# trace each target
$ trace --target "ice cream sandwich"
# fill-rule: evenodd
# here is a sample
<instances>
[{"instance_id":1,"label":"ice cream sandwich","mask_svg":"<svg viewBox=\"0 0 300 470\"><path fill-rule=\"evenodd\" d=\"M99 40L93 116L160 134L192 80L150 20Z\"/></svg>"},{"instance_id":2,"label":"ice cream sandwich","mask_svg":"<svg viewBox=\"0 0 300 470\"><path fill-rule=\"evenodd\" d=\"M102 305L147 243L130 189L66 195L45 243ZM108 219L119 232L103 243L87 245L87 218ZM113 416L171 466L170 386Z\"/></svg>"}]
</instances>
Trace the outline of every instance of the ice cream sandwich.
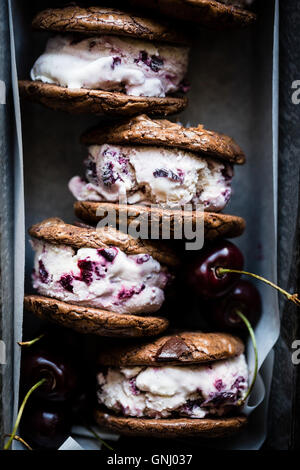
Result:
<instances>
[{"instance_id":1,"label":"ice cream sandwich","mask_svg":"<svg viewBox=\"0 0 300 470\"><path fill-rule=\"evenodd\" d=\"M201 125L194 127L188 127L162 119L152 119L144 114L109 126L103 126L87 131L80 139L87 147L84 178L76 176L70 180L69 187L77 201L75 205L75 212L78 217L92 223L96 223L100 220L97 212L115 209L120 214L126 213L130 219L134 214L147 218L151 215L152 219L170 215L173 221L180 217L178 210L188 206L187 216L194 220L203 219L205 226L205 234L209 240L221 236L239 236L244 228L244 222L241 218L217 213L224 209L231 196L231 185L234 164L244 164L245 155L239 146L228 136L206 129Z\"/></svg>"},{"instance_id":2,"label":"ice cream sandwich","mask_svg":"<svg viewBox=\"0 0 300 470\"><path fill-rule=\"evenodd\" d=\"M209 28L219 29L243 27L253 24L256 20L256 14L252 11L254 6L255 0L130 0L131 5L138 8L143 8L147 9L153 13L164 15L168 17L173 17L177 19L197 23Z\"/></svg>"},{"instance_id":3,"label":"ice cream sandwich","mask_svg":"<svg viewBox=\"0 0 300 470\"><path fill-rule=\"evenodd\" d=\"M96 7L82 8L75 5L59 9L48 9L39 13L33 20L33 28L54 33L47 43L46 50L36 61L31 70L31 81L19 81L20 91L23 96L54 109L59 109L74 113L89 113L127 116L144 112L157 115L167 115L181 111L187 104L186 98L172 96L178 92L185 92L187 88L186 81L189 48L185 37L178 31L163 23L109 8Z\"/></svg>"},{"instance_id":4,"label":"ice cream sandwich","mask_svg":"<svg viewBox=\"0 0 300 470\"><path fill-rule=\"evenodd\" d=\"M42 318L51 320L84 333L92 333L104 336L146 336L157 335L167 328L169 320L154 315L162 306L165 296L165 289L172 276L172 272L179 263L179 259L171 249L160 243L136 239L111 227L107 227L96 229L64 223L61 219L51 218L33 226L29 230L32 240L32 246L35 252L32 280L38 295L25 295L25 309L33 312Z\"/></svg>"},{"instance_id":5,"label":"ice cream sandwich","mask_svg":"<svg viewBox=\"0 0 300 470\"><path fill-rule=\"evenodd\" d=\"M99 405L95 412L95 420L102 427L122 435L170 438L197 437L213 438L225 436L237 432L247 423L247 418L241 413L241 405L248 388L248 368L244 354L244 345L240 339L225 333L184 332L161 337L153 341L112 347L99 353L99 371L97 377L97 396Z\"/></svg>"}]
</instances>

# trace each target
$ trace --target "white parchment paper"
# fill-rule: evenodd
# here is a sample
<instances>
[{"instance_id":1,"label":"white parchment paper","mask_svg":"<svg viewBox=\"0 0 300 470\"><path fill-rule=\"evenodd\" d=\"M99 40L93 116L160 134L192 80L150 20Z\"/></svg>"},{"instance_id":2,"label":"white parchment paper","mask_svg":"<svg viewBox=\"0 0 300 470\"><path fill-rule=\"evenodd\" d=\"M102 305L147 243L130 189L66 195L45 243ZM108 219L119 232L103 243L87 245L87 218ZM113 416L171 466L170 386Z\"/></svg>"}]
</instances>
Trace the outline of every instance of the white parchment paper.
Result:
<instances>
[{"instance_id":1,"label":"white parchment paper","mask_svg":"<svg viewBox=\"0 0 300 470\"><path fill-rule=\"evenodd\" d=\"M190 106L179 117L181 122L195 124L202 123L208 128L229 134L241 145L247 156L247 165L236 169L234 184L234 195L226 211L244 217L248 225L244 235L235 241L243 251L247 270L260 274L276 282L277 256L277 177L278 103L278 1L269 0L262 3L258 24L254 29L239 31L225 31L219 32L199 30L191 53L190 80L193 87L189 95ZM17 127L18 131L15 160L15 267L15 339L20 338L22 318L24 249L26 245L26 288L30 290L30 274L32 266L32 253L27 241L24 247L24 228L49 216L59 216L68 221L74 220L72 209L73 199L66 188L69 177L82 172L82 161L84 154L78 143L79 135L92 124L98 123L99 119L92 116L73 116L43 108L32 104L24 104L22 111L26 218L24 223L23 167L18 93L16 83L15 57L13 52L15 47L18 74L20 78L27 78L33 61L44 48L45 36L31 31L30 21L35 11L33 7L19 0L10 0L12 53L12 66ZM269 288L259 284L263 300L263 315L256 329L259 357L260 375L246 411L250 414L249 425L240 436L211 444L222 448L258 449L265 439L267 409L273 366L272 349L279 335L279 319L277 294ZM14 394L14 406L16 411L19 376L19 351L17 345L15 351ZM248 345L248 358L251 371L253 367L253 349ZM40 0L35 7L41 9L50 3Z\"/></svg>"}]
</instances>

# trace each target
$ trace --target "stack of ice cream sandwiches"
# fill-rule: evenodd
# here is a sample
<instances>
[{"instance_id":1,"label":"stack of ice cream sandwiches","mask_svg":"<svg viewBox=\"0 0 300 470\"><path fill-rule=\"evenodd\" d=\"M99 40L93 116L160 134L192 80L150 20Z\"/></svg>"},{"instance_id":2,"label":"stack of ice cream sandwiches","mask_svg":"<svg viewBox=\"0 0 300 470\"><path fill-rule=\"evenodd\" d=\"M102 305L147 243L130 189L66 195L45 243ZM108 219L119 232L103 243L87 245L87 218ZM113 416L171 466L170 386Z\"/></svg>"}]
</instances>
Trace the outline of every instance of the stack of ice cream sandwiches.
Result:
<instances>
[{"instance_id":1,"label":"stack of ice cream sandwiches","mask_svg":"<svg viewBox=\"0 0 300 470\"><path fill-rule=\"evenodd\" d=\"M122 347L108 347L99 351L99 372L97 376L99 409L95 410L95 419L101 426L125 435L176 437L188 436L217 437L238 431L247 421L240 407L248 386L248 373L242 341L228 334L193 332L162 333L172 325L172 313L166 318L159 315L168 288L180 267L181 259L173 244L164 241L161 229L156 240L137 238L128 233L120 222L125 217L128 225L136 219L161 222L169 216L171 234L177 222L187 215L194 223L203 222L205 240L240 236L246 225L242 218L222 212L230 198L234 166L245 163L244 152L230 137L207 129L202 124L191 128L168 120L164 116L180 112L188 105L186 97L189 42L176 26L109 8L68 6L60 9L50 9L40 12L33 20L33 28L52 32L45 51L34 63L29 80L19 81L21 95L56 110L114 116L117 120L83 132L80 142L86 146L83 174L74 176L69 182L69 188L75 198L75 214L81 221L70 225L55 217L37 223L29 229L34 256L33 286L37 293L25 295L24 308L40 317L87 334L128 338ZM247 2L199 1L196 6L194 20L224 26L254 22L255 15L245 8ZM97 225L112 209L116 214L119 227ZM152 2L160 11L167 12L171 1ZM188 1L177 1L185 5L184 14L187 20L191 6Z\"/></svg>"}]
</instances>

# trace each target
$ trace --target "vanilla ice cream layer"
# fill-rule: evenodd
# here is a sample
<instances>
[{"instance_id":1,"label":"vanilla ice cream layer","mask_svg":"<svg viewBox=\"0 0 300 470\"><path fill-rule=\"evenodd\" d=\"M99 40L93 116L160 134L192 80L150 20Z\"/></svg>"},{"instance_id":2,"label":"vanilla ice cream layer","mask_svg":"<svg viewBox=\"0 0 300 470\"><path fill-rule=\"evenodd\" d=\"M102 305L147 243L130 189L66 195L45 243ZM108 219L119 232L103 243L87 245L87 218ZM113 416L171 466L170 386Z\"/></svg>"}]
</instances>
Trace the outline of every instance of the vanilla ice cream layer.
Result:
<instances>
[{"instance_id":1,"label":"vanilla ice cream layer","mask_svg":"<svg viewBox=\"0 0 300 470\"><path fill-rule=\"evenodd\" d=\"M208 415L216 415L221 416L232 410L245 394L248 386L248 371L245 356L241 355L234 358L202 365L188 366L173 366L151 367L111 368L105 373L99 373L97 377L98 387L98 402L115 412L128 416L160 418L174 416L186 416L192 418L203 418Z\"/></svg>"},{"instance_id":2,"label":"vanilla ice cream layer","mask_svg":"<svg viewBox=\"0 0 300 470\"><path fill-rule=\"evenodd\" d=\"M48 40L45 52L37 59L31 71L31 80L40 80L46 83L55 84L74 89L78 88L99 89L109 91L122 91L129 95L163 97L167 94L180 90L185 91L185 79L188 63L188 48L152 43L135 39L106 35L91 37L74 36L68 35L58 35Z\"/></svg>"},{"instance_id":3,"label":"vanilla ice cream layer","mask_svg":"<svg viewBox=\"0 0 300 470\"><path fill-rule=\"evenodd\" d=\"M208 158L202 158L190 152L172 148L144 146L116 146L105 144L100 146L94 145L89 147L89 155L85 162L86 168L85 180L78 176L73 177L69 183L69 188L77 200L118 202L121 197L131 204L158 204L163 207L178 208L186 204L199 204L203 205L204 210L217 212L223 209L231 196L231 183L233 172L231 165Z\"/></svg>"},{"instance_id":4,"label":"vanilla ice cream layer","mask_svg":"<svg viewBox=\"0 0 300 470\"><path fill-rule=\"evenodd\" d=\"M148 254L127 255L115 246L103 249L83 248L76 250L70 246L56 245L33 239L32 245L35 252L33 279L33 286L40 294L71 303L99 308L119 313L128 313L133 314L153 312L158 311L164 300L164 289L170 276L165 268Z\"/></svg>"}]
</instances>

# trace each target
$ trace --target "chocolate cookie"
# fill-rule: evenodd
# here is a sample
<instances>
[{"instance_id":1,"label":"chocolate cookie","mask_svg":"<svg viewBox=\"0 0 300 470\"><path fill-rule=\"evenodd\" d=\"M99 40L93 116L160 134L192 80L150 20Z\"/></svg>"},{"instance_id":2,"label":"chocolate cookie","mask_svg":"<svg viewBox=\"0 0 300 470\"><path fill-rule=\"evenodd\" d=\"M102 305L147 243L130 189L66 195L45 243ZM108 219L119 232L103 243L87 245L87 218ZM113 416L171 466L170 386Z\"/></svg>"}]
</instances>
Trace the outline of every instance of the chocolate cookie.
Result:
<instances>
[{"instance_id":1,"label":"chocolate cookie","mask_svg":"<svg viewBox=\"0 0 300 470\"><path fill-rule=\"evenodd\" d=\"M165 116L175 114L180 112L186 107L188 102L186 97L172 97L168 96L163 98L156 97L134 96L123 93L81 88L77 89L73 89L38 81L20 80L19 85L20 95L25 98L38 103L55 110L65 111L72 114L78 114L115 115L131 116L136 114L145 113L156 116Z\"/></svg>"},{"instance_id":2,"label":"chocolate cookie","mask_svg":"<svg viewBox=\"0 0 300 470\"><path fill-rule=\"evenodd\" d=\"M212 131L206 130L202 125L186 128L180 124L171 122L165 119L151 119L144 114L119 123L113 126L105 126L92 129L84 133L81 138L81 142L88 145L115 144L125 145L130 144L141 145L162 146L181 149L194 152L204 156L220 158L235 164L243 164L245 161L245 155L240 147L228 136Z\"/></svg>"},{"instance_id":3,"label":"chocolate cookie","mask_svg":"<svg viewBox=\"0 0 300 470\"><path fill-rule=\"evenodd\" d=\"M177 29L173 28L164 22L159 22L149 18L145 18L115 9L100 7L94 7L82 8L78 6L68 6L64 8L52 8L42 11L36 15L32 22L33 28L42 30L62 32L62 33L71 32L93 35L102 34L109 35L126 36L139 39L179 44L187 44L187 37Z\"/></svg>"},{"instance_id":4,"label":"chocolate cookie","mask_svg":"<svg viewBox=\"0 0 300 470\"><path fill-rule=\"evenodd\" d=\"M25 295L24 300L24 309L33 313L39 318L53 322L65 327L73 329L84 334L92 334L111 337L141 337L154 336L160 334L168 327L169 323L167 319L160 317L119 314L99 309L74 305L48 297L37 295Z\"/></svg>"},{"instance_id":5,"label":"chocolate cookie","mask_svg":"<svg viewBox=\"0 0 300 470\"><path fill-rule=\"evenodd\" d=\"M129 0L133 6L153 10L169 17L173 17L182 20L194 22L215 29L221 29L247 26L256 22L256 14L242 7L245 2L239 1L195 0Z\"/></svg>"},{"instance_id":6,"label":"chocolate cookie","mask_svg":"<svg viewBox=\"0 0 300 470\"><path fill-rule=\"evenodd\" d=\"M159 236L162 236L162 226L164 222L164 218L170 221L170 236L174 236L174 229L181 224L184 216L184 220L195 230L197 223L204 222L204 234L205 240L212 240L225 237L229 238L238 237L244 232L245 226L245 222L243 218L236 216L226 214L205 212L187 211L169 210L139 205L131 205L80 201L74 202L74 208L76 216L89 223L96 224L109 213L116 212L116 217L117 225L125 215L132 228L134 223L138 226L139 224L148 223L151 227L151 220L153 225L158 224L159 228ZM102 215L96 215L101 211Z\"/></svg>"},{"instance_id":7,"label":"chocolate cookie","mask_svg":"<svg viewBox=\"0 0 300 470\"><path fill-rule=\"evenodd\" d=\"M100 410L96 410L94 414L94 418L98 425L112 432L123 435L130 436L158 438L180 439L189 437L190 438L216 438L228 436L239 432L247 423L247 418L244 416L240 416L220 418L207 418L197 419L185 418L159 419L126 417L116 416Z\"/></svg>"},{"instance_id":8,"label":"chocolate cookie","mask_svg":"<svg viewBox=\"0 0 300 470\"><path fill-rule=\"evenodd\" d=\"M119 231L110 226L98 228L89 228L85 226L79 226L67 224L62 220L58 218L50 218L30 227L29 234L34 238L45 241L57 245L67 245L76 248L104 248L112 246L116 246L128 255L148 254L161 263L173 267L179 265L179 260L173 251L166 244L152 242L149 240L136 239L128 234Z\"/></svg>"},{"instance_id":9,"label":"chocolate cookie","mask_svg":"<svg viewBox=\"0 0 300 470\"><path fill-rule=\"evenodd\" d=\"M159 366L185 364L198 364L227 359L244 353L244 344L240 339L229 334L220 333L185 332L183 333L177 333L161 337L153 341L142 344L132 344L119 347L111 348L107 351L101 351L99 358L99 364L112 367L148 366Z\"/></svg>"}]
</instances>

